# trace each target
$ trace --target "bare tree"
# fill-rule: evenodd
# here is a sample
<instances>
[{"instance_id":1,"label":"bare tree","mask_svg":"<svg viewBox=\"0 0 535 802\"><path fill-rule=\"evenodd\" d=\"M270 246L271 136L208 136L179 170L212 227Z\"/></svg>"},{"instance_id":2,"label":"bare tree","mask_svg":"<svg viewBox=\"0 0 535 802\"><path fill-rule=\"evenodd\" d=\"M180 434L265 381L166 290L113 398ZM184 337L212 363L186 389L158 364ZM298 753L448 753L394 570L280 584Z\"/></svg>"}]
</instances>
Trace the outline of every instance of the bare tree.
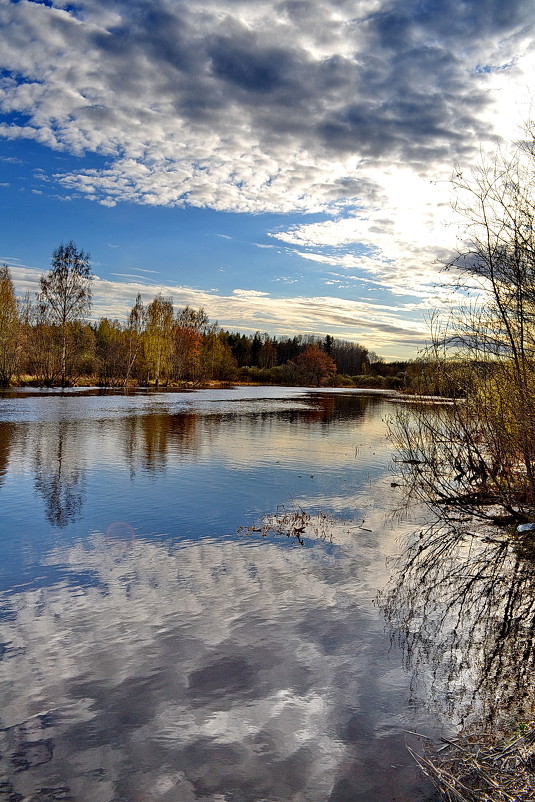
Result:
<instances>
[{"instance_id":1,"label":"bare tree","mask_svg":"<svg viewBox=\"0 0 535 802\"><path fill-rule=\"evenodd\" d=\"M501 155L466 178L460 172L455 179L460 198L457 207L466 223L465 249L448 265L467 301L446 319L435 323L429 365L434 367L436 387L444 387L452 399L450 405L430 412L427 406L410 413L401 411L392 427L400 452L400 465L413 492L433 506L441 505L444 515L465 513L499 524L535 521L535 196L533 184L533 160L530 151L522 148L508 161Z\"/></svg>"},{"instance_id":2,"label":"bare tree","mask_svg":"<svg viewBox=\"0 0 535 802\"><path fill-rule=\"evenodd\" d=\"M68 327L89 313L92 299L91 286L92 279L89 254L79 250L71 240L66 246L62 244L53 252L50 272L40 280L40 292L37 299L44 308L50 323L58 328L61 345L61 386L65 387L68 381L67 356Z\"/></svg>"}]
</instances>

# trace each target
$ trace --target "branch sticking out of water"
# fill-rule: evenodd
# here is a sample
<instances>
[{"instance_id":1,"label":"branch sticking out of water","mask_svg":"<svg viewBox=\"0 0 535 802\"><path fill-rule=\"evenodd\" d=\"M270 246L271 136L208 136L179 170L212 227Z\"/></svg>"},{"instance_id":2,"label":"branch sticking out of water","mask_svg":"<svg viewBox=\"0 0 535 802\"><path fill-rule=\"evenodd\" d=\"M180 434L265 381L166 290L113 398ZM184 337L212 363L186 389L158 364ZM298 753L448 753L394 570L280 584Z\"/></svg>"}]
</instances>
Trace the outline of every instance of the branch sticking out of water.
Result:
<instances>
[{"instance_id":1,"label":"branch sticking out of water","mask_svg":"<svg viewBox=\"0 0 535 802\"><path fill-rule=\"evenodd\" d=\"M325 513L321 511L314 514L308 512L299 507L290 511L281 506L277 512L264 515L257 523L239 528L238 533L248 535L253 535L257 534L263 537L272 536L284 536L297 541L300 545L305 546L305 538L318 539L322 541L332 543L332 519Z\"/></svg>"}]
</instances>

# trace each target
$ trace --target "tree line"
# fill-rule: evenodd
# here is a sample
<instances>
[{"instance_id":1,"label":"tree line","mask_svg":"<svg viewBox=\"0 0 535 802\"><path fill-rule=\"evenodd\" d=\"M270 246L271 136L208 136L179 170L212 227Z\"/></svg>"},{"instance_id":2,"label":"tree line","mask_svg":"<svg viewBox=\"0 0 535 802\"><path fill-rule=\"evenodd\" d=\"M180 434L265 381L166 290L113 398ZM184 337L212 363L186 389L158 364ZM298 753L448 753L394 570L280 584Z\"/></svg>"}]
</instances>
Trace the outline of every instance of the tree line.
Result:
<instances>
[{"instance_id":1,"label":"tree line","mask_svg":"<svg viewBox=\"0 0 535 802\"><path fill-rule=\"evenodd\" d=\"M33 298L28 294L21 298L16 297L9 267L0 267L0 386L28 382L43 386L66 386L89 380L104 387L127 387L132 384L158 387L184 383L198 384L209 381L241 381L299 385L353 384L352 377L367 376L373 386L379 358L362 345L328 336L303 335L276 337L264 333L246 334L226 331L210 320L204 309L187 306L176 311L171 298L159 293L147 304L139 294L125 322L105 317L95 322L88 322L92 301L92 276L89 255L71 241L53 251L50 271L41 277L39 290Z\"/></svg>"}]
</instances>

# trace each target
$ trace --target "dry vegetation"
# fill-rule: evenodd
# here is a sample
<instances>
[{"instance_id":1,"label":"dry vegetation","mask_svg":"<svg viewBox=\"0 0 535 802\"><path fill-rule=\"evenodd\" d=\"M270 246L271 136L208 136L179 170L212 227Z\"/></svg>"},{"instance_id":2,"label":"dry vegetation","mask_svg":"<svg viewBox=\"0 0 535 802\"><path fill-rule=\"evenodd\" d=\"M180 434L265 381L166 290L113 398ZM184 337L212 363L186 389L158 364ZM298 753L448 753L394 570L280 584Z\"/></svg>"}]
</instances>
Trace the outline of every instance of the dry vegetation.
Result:
<instances>
[{"instance_id":1,"label":"dry vegetation","mask_svg":"<svg viewBox=\"0 0 535 802\"><path fill-rule=\"evenodd\" d=\"M468 179L458 173L459 208L467 224L466 247L448 266L466 302L433 325L433 344L428 355L429 383L453 400L446 406L400 408L391 425L398 451L398 468L409 497L425 504L436 516L436 523L418 534L399 563L396 580L385 602L386 613L405 648L408 663L427 675L433 689L445 688L443 704L464 736L414 757L448 802L518 802L535 799L535 724L533 720L535 685L535 531L528 524L535 523L535 209L533 136L529 136L509 162L499 156ZM509 738L502 734L511 730L511 722L529 722Z\"/></svg>"},{"instance_id":2,"label":"dry vegetation","mask_svg":"<svg viewBox=\"0 0 535 802\"><path fill-rule=\"evenodd\" d=\"M332 520L325 512L310 513L299 507L295 509L286 509L282 507L276 513L266 514L257 522L249 526L240 527L237 532L247 535L258 535L262 537L275 536L284 536L304 546L306 538L328 542L332 542Z\"/></svg>"},{"instance_id":3,"label":"dry vegetation","mask_svg":"<svg viewBox=\"0 0 535 802\"><path fill-rule=\"evenodd\" d=\"M445 746L438 752L428 749L423 756L409 750L424 774L430 779L448 802L527 802L535 799L535 722L530 722L521 733L506 741L482 739L472 736L445 741Z\"/></svg>"}]
</instances>

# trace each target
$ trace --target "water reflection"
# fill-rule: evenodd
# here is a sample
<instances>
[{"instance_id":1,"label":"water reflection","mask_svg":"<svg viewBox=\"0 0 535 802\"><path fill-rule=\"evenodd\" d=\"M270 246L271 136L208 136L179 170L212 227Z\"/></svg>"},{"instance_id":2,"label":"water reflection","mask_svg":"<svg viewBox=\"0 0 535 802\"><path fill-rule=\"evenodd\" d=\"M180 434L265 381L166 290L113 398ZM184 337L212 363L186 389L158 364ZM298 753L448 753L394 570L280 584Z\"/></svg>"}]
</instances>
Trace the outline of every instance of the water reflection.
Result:
<instances>
[{"instance_id":1,"label":"water reflection","mask_svg":"<svg viewBox=\"0 0 535 802\"><path fill-rule=\"evenodd\" d=\"M200 449L199 416L195 414L181 414L171 415L164 413L129 418L126 422L124 438L124 455L132 477L139 466L151 472L165 471L171 451L175 456L181 453L192 454Z\"/></svg>"},{"instance_id":2,"label":"water reflection","mask_svg":"<svg viewBox=\"0 0 535 802\"><path fill-rule=\"evenodd\" d=\"M407 707L406 677L397 654L389 654L381 612L373 605L377 590L385 581L385 555L392 551L397 532L383 527L384 509L393 503L382 404L341 396L258 398L250 391L228 403L203 394L194 409L190 397L127 398L88 397L29 399L0 410L12 426L7 472L0 490L2 509L14 509L0 544L0 774L0 799L39 802L65 798L83 802L166 802L263 800L277 802L422 802L427 793L405 748L406 729L434 729L422 706ZM274 531L267 536L237 534L237 530L288 504L310 511L313 523L320 509L329 514L329 537L310 527L296 540Z\"/></svg>"},{"instance_id":3,"label":"water reflection","mask_svg":"<svg viewBox=\"0 0 535 802\"><path fill-rule=\"evenodd\" d=\"M438 523L422 531L408 547L398 565L397 577L385 599L387 613L394 630L399 633L416 680L426 688L426 693L439 709L461 724L475 722L490 725L523 720L532 713L532 701L535 686L535 564L524 556L514 538L499 535L498 530L472 532Z\"/></svg>"},{"instance_id":4,"label":"water reflection","mask_svg":"<svg viewBox=\"0 0 535 802\"><path fill-rule=\"evenodd\" d=\"M382 645L380 620L363 609L359 598L365 589L369 594L366 547L341 560L320 542L310 549L282 549L272 543L201 542L170 549L159 544L95 533L87 542L52 552L47 560L93 574L93 584L85 589L64 583L11 596L0 633L5 650L0 670L4 725L0 765L10 780L10 793L28 794L37 784L83 800L200 799L369 800L391 802L394 787L402 790L398 800L421 798L421 789L405 752L404 738L394 733L405 718ZM382 764L380 770L369 770L368 761Z\"/></svg>"},{"instance_id":5,"label":"water reflection","mask_svg":"<svg viewBox=\"0 0 535 802\"><path fill-rule=\"evenodd\" d=\"M38 435L32 441L34 456L35 488L44 499L46 518L52 526L62 528L79 517L83 502L84 472L80 465L80 427L72 422L61 421L56 424L49 424L41 428Z\"/></svg>"},{"instance_id":6,"label":"water reflection","mask_svg":"<svg viewBox=\"0 0 535 802\"><path fill-rule=\"evenodd\" d=\"M327 440L331 427L341 423L374 427L374 399L319 393L300 400L249 398L226 403L215 400L194 411L171 412L173 397L164 404L165 394L157 397L157 411L146 411L148 399L143 395L141 408L135 406L136 399L121 398L111 397L126 414L119 414L107 396L21 398L16 401L31 403L22 413L31 418L23 423L0 420L0 483L9 470L10 460L15 471L31 467L37 492L44 500L46 520L55 528L63 528L81 519L85 501L88 472L106 467L116 471L127 470L132 481L140 471L155 474L170 473L186 462L201 466L207 463L232 466L241 472L255 470L270 463L296 467L310 473L310 465L321 459L331 469L333 462L333 443ZM8 414L16 414L18 404L12 403L7 408ZM310 437L305 444L301 435L309 426ZM349 460L354 458L354 447L346 451ZM36 401L44 404L42 416Z\"/></svg>"},{"instance_id":7,"label":"water reflection","mask_svg":"<svg viewBox=\"0 0 535 802\"><path fill-rule=\"evenodd\" d=\"M16 425L13 423L0 421L0 486L2 483L7 473L9 462L12 441L15 435L16 429Z\"/></svg>"}]
</instances>

